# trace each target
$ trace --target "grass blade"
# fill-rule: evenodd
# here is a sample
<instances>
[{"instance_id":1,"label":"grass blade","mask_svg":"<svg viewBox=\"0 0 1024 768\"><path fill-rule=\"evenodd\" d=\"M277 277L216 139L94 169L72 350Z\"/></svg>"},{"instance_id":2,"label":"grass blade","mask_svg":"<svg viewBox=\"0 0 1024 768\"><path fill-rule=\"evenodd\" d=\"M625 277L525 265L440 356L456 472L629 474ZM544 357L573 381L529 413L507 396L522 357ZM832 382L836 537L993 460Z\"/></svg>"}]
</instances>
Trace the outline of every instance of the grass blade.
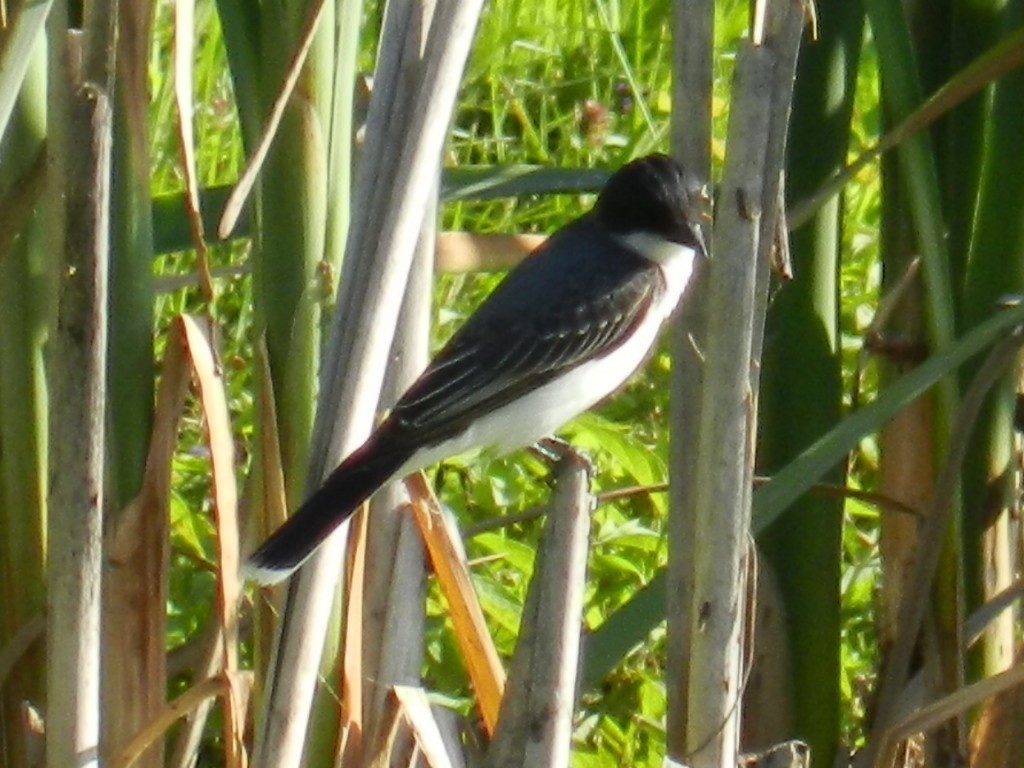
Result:
<instances>
[{"instance_id":1,"label":"grass blade","mask_svg":"<svg viewBox=\"0 0 1024 768\"><path fill-rule=\"evenodd\" d=\"M177 128L181 160L186 182L185 211L188 220L192 243L197 255L201 292L209 302L213 297L213 289L209 269L199 197L193 124L193 45L195 0L175 0L174 45L174 73Z\"/></svg>"},{"instance_id":2,"label":"grass blade","mask_svg":"<svg viewBox=\"0 0 1024 768\"><path fill-rule=\"evenodd\" d=\"M43 42L46 22L53 4L52 0L42 0L38 2L27 3L20 7L13 27L6 33L0 56L0 140L4 139L19 95L29 67L33 59L33 49Z\"/></svg>"}]
</instances>

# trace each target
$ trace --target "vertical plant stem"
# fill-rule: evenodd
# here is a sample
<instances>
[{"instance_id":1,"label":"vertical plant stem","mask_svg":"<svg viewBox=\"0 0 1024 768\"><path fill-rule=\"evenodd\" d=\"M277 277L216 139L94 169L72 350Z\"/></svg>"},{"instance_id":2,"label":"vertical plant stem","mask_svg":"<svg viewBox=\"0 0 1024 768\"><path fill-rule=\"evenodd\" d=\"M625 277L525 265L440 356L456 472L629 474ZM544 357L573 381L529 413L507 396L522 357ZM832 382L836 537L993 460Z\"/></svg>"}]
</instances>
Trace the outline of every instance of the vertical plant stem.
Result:
<instances>
[{"instance_id":1,"label":"vertical plant stem","mask_svg":"<svg viewBox=\"0 0 1024 768\"><path fill-rule=\"evenodd\" d=\"M152 212L149 193L148 74L152 3L119 3L116 40L117 76L110 93L113 106L110 207L110 261L108 315L112 318L108 332L108 473L110 494L104 544L103 631L102 743L105 755L124 746L161 708L166 697L165 648L165 621L169 540L168 505L140 500L151 445L156 375L153 347L154 312ZM159 740L140 757L139 767L163 765L163 743Z\"/></svg>"},{"instance_id":2,"label":"vertical plant stem","mask_svg":"<svg viewBox=\"0 0 1024 768\"><path fill-rule=\"evenodd\" d=\"M557 472L557 484L524 607L522 623L494 737L486 761L487 768L516 768L520 766L569 766L571 728L575 697L580 637L579 626L583 605L592 500L589 491L589 469L579 456L569 453L562 457Z\"/></svg>"},{"instance_id":3,"label":"vertical plant stem","mask_svg":"<svg viewBox=\"0 0 1024 768\"><path fill-rule=\"evenodd\" d=\"M63 198L67 207L64 254L65 260L51 368L52 466L57 468L49 495L47 651L48 659L47 766L94 765L98 763L100 696L100 588L105 435L108 212L112 110L107 92L93 84L71 82L67 113L65 130L55 132L54 150L65 155L57 165L66 171L67 188Z\"/></svg>"},{"instance_id":4,"label":"vertical plant stem","mask_svg":"<svg viewBox=\"0 0 1024 768\"><path fill-rule=\"evenodd\" d=\"M927 135L917 134L906 139L899 149L900 164L909 193L907 202L921 253L926 289L926 302L929 340L933 349L944 349L954 338L953 292L951 282L949 253L944 231L937 173L933 151ZM878 46L884 97L888 113L895 122L902 119L923 101L923 92L917 76L917 65L901 8L878 0L866 0L865 5ZM944 423L948 425L948 411L955 403L955 389L942 394L947 412Z\"/></svg>"},{"instance_id":5,"label":"vertical plant stem","mask_svg":"<svg viewBox=\"0 0 1024 768\"><path fill-rule=\"evenodd\" d=\"M307 452L314 410L314 398L310 383L316 379L319 354L319 305L316 300L316 267L323 257L327 206L327 161L326 130L329 123L331 69L324 66L323 58L332 30L327 2L302 73L287 106L262 170L256 211L258 223L254 259L254 305L257 327L265 334L277 413L286 490L292 507L302 496ZM288 67L299 24L291 16L304 14L282 7L268 12L262 66L263 102L267 107L274 102ZM287 44L282 45L282 30L287 31Z\"/></svg>"},{"instance_id":6,"label":"vertical plant stem","mask_svg":"<svg viewBox=\"0 0 1024 768\"><path fill-rule=\"evenodd\" d=\"M668 583L666 610L668 626L666 693L668 698L666 743L667 754L681 760L687 752L687 716L692 629L696 626L693 600L693 566L697 544L694 514L701 412L704 326L706 308L707 268L697 269L672 336L672 397L670 403L670 462L671 466ZM713 75L714 7L712 0L676 0L674 22L672 151L694 177L695 184L711 196L711 114ZM710 220L704 228L705 242L712 251Z\"/></svg>"},{"instance_id":7,"label":"vertical plant stem","mask_svg":"<svg viewBox=\"0 0 1024 768\"><path fill-rule=\"evenodd\" d=\"M423 548L416 539L407 510L408 495L403 485L395 484L376 495L368 510L373 522L368 528L366 549L368 564L364 600L363 675L366 682L364 701L364 744L372 749L386 728L387 698L392 685L418 685L423 652L425 566ZM385 404L394 402L427 364L430 332L436 204L430 206L423 226L398 323L384 394ZM373 568L372 563L395 563L393 568Z\"/></svg>"},{"instance_id":8,"label":"vertical plant stem","mask_svg":"<svg viewBox=\"0 0 1024 768\"><path fill-rule=\"evenodd\" d=\"M344 92L334 93L336 67L335 4L268 4L254 11L248 5L223 0L225 34L233 64L255 64L255 70L234 72L248 152L255 152L264 124L289 76L295 54L312 23L317 23L306 58L287 102L260 173L255 205L253 293L256 326L266 342L268 378L260 377L261 400L274 405L264 410L257 424L261 454L260 471L274 476L264 477L260 495L264 516L278 505L276 480L282 479L286 506L293 509L303 496L309 443L315 406L316 381L320 365L322 291L320 265L324 259L329 205L348 206L347 190L337 189L338 197L328 198L333 100L345 98ZM319 741L310 745L305 759L308 765L326 765L332 758L338 720L336 708L317 730ZM329 675L335 654L329 654L325 674ZM272 528L276 520L265 518L264 525Z\"/></svg>"},{"instance_id":9,"label":"vertical plant stem","mask_svg":"<svg viewBox=\"0 0 1024 768\"><path fill-rule=\"evenodd\" d=\"M45 517L48 440L47 392L43 352L53 320L57 262L53 255L56 249L43 202L29 217L18 236L0 259L0 401L6 405L0 423L0 585L4 610L0 612L0 645L6 644L25 623L45 611ZM44 151L47 121L47 49L41 34L30 51L21 90L15 100L0 155L0 196L17 186ZM40 643L15 667L0 694L0 751L16 766L27 761L21 710L24 701L42 703L44 695L44 654Z\"/></svg>"},{"instance_id":10,"label":"vertical plant stem","mask_svg":"<svg viewBox=\"0 0 1024 768\"><path fill-rule=\"evenodd\" d=\"M939 171L941 166L931 136L922 133L906 138L898 150L898 183L905 194L905 204L891 214L909 220L912 231L911 246L920 254L923 279L924 329L930 353L940 353L952 344L955 336L956 310L951 258L947 236L948 214L943 210ZM923 102L922 69L912 36L907 13L903 7L873 0L864 0L878 52L881 89L886 117L894 123L901 121ZM943 564L937 575L933 605L943 686L950 691L963 685L963 654L961 628L964 619L962 552L959 545L962 515L957 513L943 545ZM949 377L940 384L932 400L933 438L931 449L939 461L951 447L949 441L950 427L959 397L956 378ZM958 486L952 490L960 504ZM961 732L956 738L962 742Z\"/></svg>"},{"instance_id":11,"label":"vertical plant stem","mask_svg":"<svg viewBox=\"0 0 1024 768\"><path fill-rule=\"evenodd\" d=\"M111 233L110 316L117 319L109 327L109 402L117 407L110 408L110 470L113 481L113 508L120 511L138 494L145 468L144 463L151 430L156 373L153 354L154 310L152 210L150 200L150 164L148 136L148 72L152 6L148 3L126 3L119 9L116 42L119 62L118 76L111 92L114 110L110 229Z\"/></svg>"},{"instance_id":12,"label":"vertical plant stem","mask_svg":"<svg viewBox=\"0 0 1024 768\"><path fill-rule=\"evenodd\" d=\"M840 602L842 499L806 495L757 538L764 559L761 569L771 569L782 594L787 642L784 648L758 650L761 654L790 656L792 675L787 691L762 691L759 706L747 710L752 749L760 749L795 736L808 743L815 761L830 765L839 737ZM760 473L772 474L793 459L839 421L843 401L838 333L838 268L840 243L840 200L834 197L804 226L792 233L791 250L795 278L780 287L768 312L760 392L758 440L758 464ZM796 79L786 183L789 199L801 200L843 167L848 145L850 121L864 16L859 2L819 2L821 17L818 40L804 48ZM771 732L763 726L774 717L789 719L792 731ZM828 482L843 484L844 470L838 465L828 476ZM762 228L762 240L773 237Z\"/></svg>"},{"instance_id":13,"label":"vertical plant stem","mask_svg":"<svg viewBox=\"0 0 1024 768\"><path fill-rule=\"evenodd\" d=\"M309 486L316 485L337 460L371 430L393 331L392 317L398 312L425 207L436 182L446 129L481 7L481 1L439 3L430 30L424 66L415 82L404 82L404 93L376 89L371 106L371 119L390 98L412 105L407 132L399 146L366 148L359 189L369 189L368 179L380 177L381 169L373 164L386 157L399 159L389 195L377 198L376 206L360 195L363 214L354 217L328 351L322 367L320 396L309 471ZM305 739L310 702L325 635L334 585L338 583L345 526L321 548L292 582L267 694L279 704L259 732L257 763L283 767L297 765ZM402 50L408 43L404 36L381 43ZM358 370L357 377L343 374Z\"/></svg>"},{"instance_id":14,"label":"vertical plant stem","mask_svg":"<svg viewBox=\"0 0 1024 768\"><path fill-rule=\"evenodd\" d=\"M694 566L694 615L698 623L692 645L687 742L691 748L690 763L697 768L735 766L738 752L739 701L742 672L740 645L744 590L741 565L748 548L750 512L748 487L753 477L752 451L754 406L751 388L751 348L754 323L764 318L753 318L756 262L770 112L771 88L775 57L767 48L747 42L741 44L737 62L727 155L715 232L718 251L709 280L709 312L700 434L695 534L703 543Z\"/></svg>"},{"instance_id":15,"label":"vertical plant stem","mask_svg":"<svg viewBox=\"0 0 1024 768\"><path fill-rule=\"evenodd\" d=\"M101 576L106 437L108 281L112 121L111 89L115 63L116 3L99 2L88 6L80 38L68 29L68 18L62 9L51 18L50 145L55 167L53 218L62 237L57 319L49 368L51 379L51 466L54 470L48 503L47 616L47 765L51 768L98 765L100 744Z\"/></svg>"},{"instance_id":16,"label":"vertical plant stem","mask_svg":"<svg viewBox=\"0 0 1024 768\"><path fill-rule=\"evenodd\" d=\"M352 201L353 149L356 127L354 117L354 91L357 75L357 63L363 6L362 0L341 0L335 14L336 26L334 37L336 46L334 83L332 92L333 104L329 133L328 216L324 259L329 263L335 274L339 272L349 228Z\"/></svg>"},{"instance_id":17,"label":"vertical plant stem","mask_svg":"<svg viewBox=\"0 0 1024 768\"><path fill-rule=\"evenodd\" d=\"M1024 292L1024 200L1017 192L1024 170L1024 158L1011 147L1024 122L1024 74L1016 71L995 84L984 137L973 228L964 283L962 316L964 328L971 328L991 314L1001 295ZM967 610L972 611L1011 582L1015 570L1010 519L1015 502L1015 474L1014 421L1018 379L1015 371L1009 372L995 389L984 407L964 468L964 516L963 537ZM987 632L983 664L986 675L1002 671L1015 660L1014 616L1009 612ZM1006 7L1003 21L1008 31L1020 25L1022 12L1019 5Z\"/></svg>"}]
</instances>

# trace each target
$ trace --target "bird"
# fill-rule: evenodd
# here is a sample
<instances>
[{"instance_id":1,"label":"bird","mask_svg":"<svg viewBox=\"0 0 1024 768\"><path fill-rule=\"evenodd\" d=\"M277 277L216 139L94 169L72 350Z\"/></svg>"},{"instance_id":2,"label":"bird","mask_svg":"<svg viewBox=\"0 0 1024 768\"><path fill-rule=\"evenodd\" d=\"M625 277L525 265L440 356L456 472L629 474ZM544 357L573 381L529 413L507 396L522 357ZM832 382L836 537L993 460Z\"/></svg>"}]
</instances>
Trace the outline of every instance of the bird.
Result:
<instances>
[{"instance_id":1,"label":"bird","mask_svg":"<svg viewBox=\"0 0 1024 768\"><path fill-rule=\"evenodd\" d=\"M289 577L344 520L388 482L479 447L503 454L538 442L619 389L649 356L660 330L679 305L699 261L709 256L701 232L702 210L692 177L669 155L653 154L631 161L611 175L591 209L550 236L507 275L441 349L361 446L348 455L301 505L248 559L243 574L261 584L273 584Z\"/></svg>"}]
</instances>

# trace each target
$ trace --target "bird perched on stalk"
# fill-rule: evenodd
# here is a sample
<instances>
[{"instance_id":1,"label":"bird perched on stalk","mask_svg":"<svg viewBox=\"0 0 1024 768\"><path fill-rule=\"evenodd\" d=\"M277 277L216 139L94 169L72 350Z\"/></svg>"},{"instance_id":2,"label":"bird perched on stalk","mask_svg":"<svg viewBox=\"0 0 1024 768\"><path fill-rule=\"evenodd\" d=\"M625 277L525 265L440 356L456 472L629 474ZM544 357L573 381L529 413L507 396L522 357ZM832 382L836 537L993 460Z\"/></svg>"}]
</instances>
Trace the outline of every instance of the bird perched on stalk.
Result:
<instances>
[{"instance_id":1,"label":"bird perched on stalk","mask_svg":"<svg viewBox=\"0 0 1024 768\"><path fill-rule=\"evenodd\" d=\"M628 163L611 176L592 209L551 236L507 276L441 350L366 441L342 461L295 513L253 553L246 565L247 575L266 585L286 578L314 552L324 539L385 483L476 447L506 452L537 442L618 389L647 357L662 326L678 305L691 278L697 259L707 256L699 225L702 206L682 167L665 155L652 155Z\"/></svg>"}]
</instances>

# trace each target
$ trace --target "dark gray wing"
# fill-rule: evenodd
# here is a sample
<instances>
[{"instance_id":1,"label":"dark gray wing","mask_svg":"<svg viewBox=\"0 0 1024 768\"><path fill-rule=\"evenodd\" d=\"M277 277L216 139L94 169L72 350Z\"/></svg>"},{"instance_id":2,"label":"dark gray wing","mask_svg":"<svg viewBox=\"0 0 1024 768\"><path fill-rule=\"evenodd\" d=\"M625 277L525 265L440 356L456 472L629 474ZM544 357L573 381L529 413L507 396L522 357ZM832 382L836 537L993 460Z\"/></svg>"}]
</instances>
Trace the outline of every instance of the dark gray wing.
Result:
<instances>
[{"instance_id":1,"label":"dark gray wing","mask_svg":"<svg viewBox=\"0 0 1024 768\"><path fill-rule=\"evenodd\" d=\"M664 286L658 265L625 248L600 230L589 216L560 231L508 275L434 359L432 363L401 398L386 422L392 437L401 439L403 433L421 445L439 442L461 433L478 416L492 411L549 382L567 370L612 351L628 337Z\"/></svg>"}]
</instances>

